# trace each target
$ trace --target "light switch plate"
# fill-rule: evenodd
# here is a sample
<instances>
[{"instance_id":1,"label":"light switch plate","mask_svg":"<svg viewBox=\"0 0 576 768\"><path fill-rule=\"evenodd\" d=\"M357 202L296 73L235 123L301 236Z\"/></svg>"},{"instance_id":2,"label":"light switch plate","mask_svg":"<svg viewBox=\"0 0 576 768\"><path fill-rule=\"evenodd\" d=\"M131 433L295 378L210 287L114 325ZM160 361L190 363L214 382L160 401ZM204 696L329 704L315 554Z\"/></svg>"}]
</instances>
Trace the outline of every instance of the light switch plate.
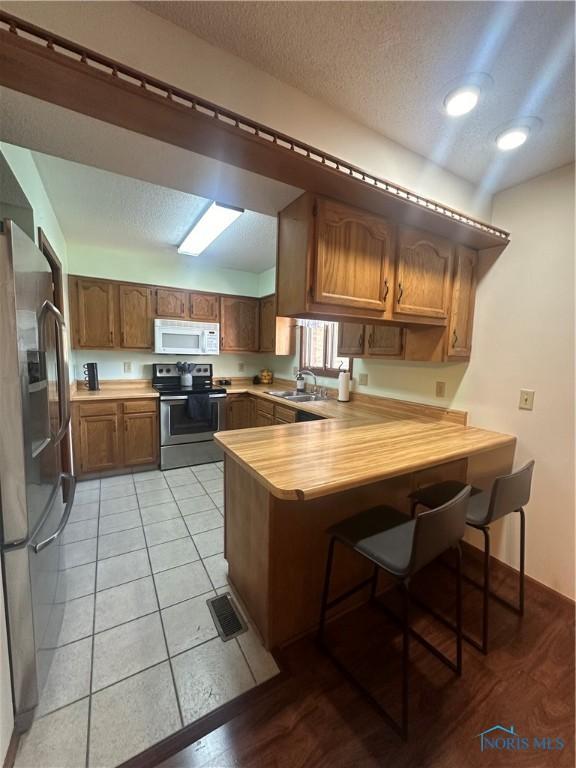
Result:
<instances>
[{"instance_id":1,"label":"light switch plate","mask_svg":"<svg viewBox=\"0 0 576 768\"><path fill-rule=\"evenodd\" d=\"M534 401L535 391L531 390L524 389L520 391L519 409L526 410L533 410L534 405Z\"/></svg>"},{"instance_id":2,"label":"light switch plate","mask_svg":"<svg viewBox=\"0 0 576 768\"><path fill-rule=\"evenodd\" d=\"M364 373L360 373L362 374L359 374L358 381L359 385L367 385L368 383L368 374Z\"/></svg>"},{"instance_id":3,"label":"light switch plate","mask_svg":"<svg viewBox=\"0 0 576 768\"><path fill-rule=\"evenodd\" d=\"M123 367L124 374L125 373L131 373L132 371L132 363L130 362L124 362Z\"/></svg>"},{"instance_id":4,"label":"light switch plate","mask_svg":"<svg viewBox=\"0 0 576 768\"><path fill-rule=\"evenodd\" d=\"M435 391L436 397L443 398L447 397L446 396L446 382L442 381L437 381L435 387Z\"/></svg>"}]
</instances>

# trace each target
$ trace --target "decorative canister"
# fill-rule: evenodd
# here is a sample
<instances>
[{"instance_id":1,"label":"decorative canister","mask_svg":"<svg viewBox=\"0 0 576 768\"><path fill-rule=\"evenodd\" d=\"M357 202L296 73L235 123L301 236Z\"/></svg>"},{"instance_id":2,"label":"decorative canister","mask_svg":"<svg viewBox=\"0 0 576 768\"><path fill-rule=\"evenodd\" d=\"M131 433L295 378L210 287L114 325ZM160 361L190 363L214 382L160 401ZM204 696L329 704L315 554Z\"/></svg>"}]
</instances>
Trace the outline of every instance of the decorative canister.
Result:
<instances>
[{"instance_id":1,"label":"decorative canister","mask_svg":"<svg viewBox=\"0 0 576 768\"><path fill-rule=\"evenodd\" d=\"M261 370L259 376L261 384L269 385L273 383L273 372L269 369L266 368Z\"/></svg>"},{"instance_id":2,"label":"decorative canister","mask_svg":"<svg viewBox=\"0 0 576 768\"><path fill-rule=\"evenodd\" d=\"M180 378L180 380L181 386L186 387L191 387L192 385L192 373L190 372L184 372L186 373L181 373Z\"/></svg>"}]
</instances>

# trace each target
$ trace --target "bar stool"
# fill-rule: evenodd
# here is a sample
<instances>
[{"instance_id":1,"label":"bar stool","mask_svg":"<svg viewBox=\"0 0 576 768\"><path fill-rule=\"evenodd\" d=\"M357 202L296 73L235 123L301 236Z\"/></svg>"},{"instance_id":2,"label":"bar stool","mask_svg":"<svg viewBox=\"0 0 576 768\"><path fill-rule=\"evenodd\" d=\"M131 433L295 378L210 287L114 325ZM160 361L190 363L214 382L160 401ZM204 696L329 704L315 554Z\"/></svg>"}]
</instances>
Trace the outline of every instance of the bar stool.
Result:
<instances>
[{"instance_id":1,"label":"bar stool","mask_svg":"<svg viewBox=\"0 0 576 768\"><path fill-rule=\"evenodd\" d=\"M409 641L411 635L460 677L462 669L461 563L460 541L465 531L466 513L470 488L465 486L453 499L436 509L425 512L412 519L392 507L381 506L367 510L328 529L330 539L322 597L319 628L317 637L319 644L347 679L357 687L373 704L396 733L406 740L408 735L409 661ZM378 603L387 615L402 627L402 708L401 721L397 722L375 698L331 652L324 640L326 611L367 586L371 586L371 598L375 598L379 569L393 576L402 595L402 616L398 617L384 606ZM456 608L456 664L410 627L410 580L417 572L451 547L457 550ZM351 548L372 562L374 567L372 576L339 596L329 601L331 575L336 541Z\"/></svg>"},{"instance_id":2,"label":"bar stool","mask_svg":"<svg viewBox=\"0 0 576 768\"><path fill-rule=\"evenodd\" d=\"M535 462L532 460L514 473L496 478L491 492L483 492L478 489L472 489L466 520L467 525L483 532L484 539L483 582L481 583L464 574L464 579L483 591L483 597L481 642L465 633L464 638L484 654L488 654L489 636L489 603L492 598L520 616L524 614L525 537L525 515L523 507L528 503L530 497L532 476ZM518 512L520 517L520 552L519 599L517 607L490 590L490 525L497 520L513 512ZM433 508L463 488L465 484L454 481L445 481L415 491L409 495L412 503L412 517L417 510L418 505L428 508ZM445 619L435 614L438 619L448 623Z\"/></svg>"}]
</instances>

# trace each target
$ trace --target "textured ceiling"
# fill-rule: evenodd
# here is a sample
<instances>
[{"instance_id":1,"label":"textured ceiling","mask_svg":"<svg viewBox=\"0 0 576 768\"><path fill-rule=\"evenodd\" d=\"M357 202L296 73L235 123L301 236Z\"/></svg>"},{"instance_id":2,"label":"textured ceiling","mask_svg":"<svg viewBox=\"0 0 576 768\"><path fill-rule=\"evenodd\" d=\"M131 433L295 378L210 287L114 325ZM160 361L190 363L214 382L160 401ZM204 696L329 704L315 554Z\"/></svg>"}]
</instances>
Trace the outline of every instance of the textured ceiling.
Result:
<instances>
[{"instance_id":1,"label":"textured ceiling","mask_svg":"<svg viewBox=\"0 0 576 768\"><path fill-rule=\"evenodd\" d=\"M40 152L162 186L266 214L273 215L301 194L302 190L183 149L80 114L0 86L0 140Z\"/></svg>"},{"instance_id":2,"label":"textured ceiling","mask_svg":"<svg viewBox=\"0 0 576 768\"><path fill-rule=\"evenodd\" d=\"M226 2L139 2L148 10L241 57L278 78L346 112L368 126L490 191L507 187L574 160L574 3L568 2ZM457 120L446 117L441 109L444 96L468 72L485 72L493 81L475 112ZM504 156L495 149L494 135L511 120L533 115L543 121L540 130L521 148Z\"/></svg>"},{"instance_id":3,"label":"textured ceiling","mask_svg":"<svg viewBox=\"0 0 576 768\"><path fill-rule=\"evenodd\" d=\"M160 250L178 245L209 201L204 198L35 152L34 159L66 239L70 243L76 243L117 250L120 259L124 250ZM276 217L246 210L215 242L198 257L190 257L195 265L233 269L259 273L273 266L275 262L276 236Z\"/></svg>"}]
</instances>

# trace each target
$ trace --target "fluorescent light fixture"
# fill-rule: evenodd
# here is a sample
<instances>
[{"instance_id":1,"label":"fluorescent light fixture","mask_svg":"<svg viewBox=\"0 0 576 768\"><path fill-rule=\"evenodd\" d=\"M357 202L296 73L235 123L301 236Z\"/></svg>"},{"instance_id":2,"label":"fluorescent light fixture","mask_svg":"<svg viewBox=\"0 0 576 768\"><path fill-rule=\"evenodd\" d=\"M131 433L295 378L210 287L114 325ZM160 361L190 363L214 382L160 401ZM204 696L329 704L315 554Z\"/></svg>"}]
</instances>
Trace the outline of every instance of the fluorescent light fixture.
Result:
<instances>
[{"instance_id":1,"label":"fluorescent light fixture","mask_svg":"<svg viewBox=\"0 0 576 768\"><path fill-rule=\"evenodd\" d=\"M519 147L525 143L529 134L529 129L522 127L515 127L504 131L497 136L496 143L499 150L504 151L512 150Z\"/></svg>"},{"instance_id":2,"label":"fluorescent light fixture","mask_svg":"<svg viewBox=\"0 0 576 768\"><path fill-rule=\"evenodd\" d=\"M450 92L446 97L444 101L445 112L450 116L455 117L461 116L468 113L474 109L479 101L480 93L480 89L474 85L467 85L456 89Z\"/></svg>"},{"instance_id":3,"label":"fluorescent light fixture","mask_svg":"<svg viewBox=\"0 0 576 768\"><path fill-rule=\"evenodd\" d=\"M198 256L232 224L244 211L243 209L223 205L213 201L195 223L178 248L178 253Z\"/></svg>"}]
</instances>

